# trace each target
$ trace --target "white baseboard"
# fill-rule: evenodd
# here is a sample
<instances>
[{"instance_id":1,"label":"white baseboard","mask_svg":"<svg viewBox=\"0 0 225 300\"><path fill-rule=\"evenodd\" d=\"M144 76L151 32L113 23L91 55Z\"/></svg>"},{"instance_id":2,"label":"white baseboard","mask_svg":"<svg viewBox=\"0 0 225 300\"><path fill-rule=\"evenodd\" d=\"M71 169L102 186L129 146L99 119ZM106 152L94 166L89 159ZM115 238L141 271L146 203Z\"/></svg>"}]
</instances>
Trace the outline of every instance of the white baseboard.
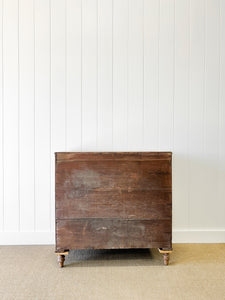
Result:
<instances>
[{"instance_id":1,"label":"white baseboard","mask_svg":"<svg viewBox=\"0 0 225 300\"><path fill-rule=\"evenodd\" d=\"M55 233L53 232L0 232L0 245L45 245L54 244L55 242Z\"/></svg>"},{"instance_id":2,"label":"white baseboard","mask_svg":"<svg viewBox=\"0 0 225 300\"><path fill-rule=\"evenodd\" d=\"M172 239L173 243L225 243L225 228L219 228L217 229L174 229L172 235Z\"/></svg>"},{"instance_id":3,"label":"white baseboard","mask_svg":"<svg viewBox=\"0 0 225 300\"><path fill-rule=\"evenodd\" d=\"M217 229L175 229L173 231L173 243L225 243L225 228ZM53 245L55 242L55 232L0 232L0 245Z\"/></svg>"}]
</instances>

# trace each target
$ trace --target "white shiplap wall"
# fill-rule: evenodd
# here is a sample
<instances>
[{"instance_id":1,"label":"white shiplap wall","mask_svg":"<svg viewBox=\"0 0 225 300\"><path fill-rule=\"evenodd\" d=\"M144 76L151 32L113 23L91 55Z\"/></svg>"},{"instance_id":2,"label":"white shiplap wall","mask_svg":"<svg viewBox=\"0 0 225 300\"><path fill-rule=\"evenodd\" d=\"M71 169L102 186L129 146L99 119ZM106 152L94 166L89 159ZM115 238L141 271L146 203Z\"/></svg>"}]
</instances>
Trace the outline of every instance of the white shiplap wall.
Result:
<instances>
[{"instance_id":1,"label":"white shiplap wall","mask_svg":"<svg viewBox=\"0 0 225 300\"><path fill-rule=\"evenodd\" d=\"M0 121L0 244L17 244L54 243L54 151L173 151L173 242L225 242L225 0L0 0L0 88L1 92Z\"/></svg>"}]
</instances>

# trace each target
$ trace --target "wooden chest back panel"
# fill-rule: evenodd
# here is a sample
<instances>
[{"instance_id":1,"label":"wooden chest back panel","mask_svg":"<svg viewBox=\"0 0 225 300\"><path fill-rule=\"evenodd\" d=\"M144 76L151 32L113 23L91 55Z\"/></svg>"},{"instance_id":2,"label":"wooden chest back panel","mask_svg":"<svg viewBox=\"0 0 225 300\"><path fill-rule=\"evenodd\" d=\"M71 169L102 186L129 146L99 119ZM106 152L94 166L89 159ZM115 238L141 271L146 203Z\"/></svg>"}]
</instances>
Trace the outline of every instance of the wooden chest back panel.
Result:
<instances>
[{"instance_id":1,"label":"wooden chest back panel","mask_svg":"<svg viewBox=\"0 0 225 300\"><path fill-rule=\"evenodd\" d=\"M157 160L133 161L105 160L103 159L98 161L82 161L58 162L56 172L56 188L70 190L70 192L83 191L89 192L90 191L115 191L116 194L121 191L146 190L171 190L171 172L169 160Z\"/></svg>"},{"instance_id":2,"label":"wooden chest back panel","mask_svg":"<svg viewBox=\"0 0 225 300\"><path fill-rule=\"evenodd\" d=\"M88 219L57 220L57 227L56 225L58 238L57 243L58 249L81 249L90 248L95 249L128 248L151 248L161 246L166 248L171 246L171 222L168 220L137 220L115 219Z\"/></svg>"},{"instance_id":3,"label":"wooden chest back panel","mask_svg":"<svg viewBox=\"0 0 225 300\"><path fill-rule=\"evenodd\" d=\"M171 192L165 191L138 191L117 193L110 191L104 191L83 193L81 192L82 197L68 197L67 191L58 191L57 196L62 199L56 202L56 217L61 219L80 218L113 218L142 219L167 219L171 218Z\"/></svg>"},{"instance_id":4,"label":"wooden chest back panel","mask_svg":"<svg viewBox=\"0 0 225 300\"><path fill-rule=\"evenodd\" d=\"M56 154L55 152L57 162L86 161L98 161L103 159L108 161L111 160L116 161L114 160L127 161L141 161L153 159L156 160L167 159L171 160L172 154L171 152L57 152Z\"/></svg>"},{"instance_id":5,"label":"wooden chest back panel","mask_svg":"<svg viewBox=\"0 0 225 300\"><path fill-rule=\"evenodd\" d=\"M84 153L73 153L56 153L55 203L56 213L56 249L99 248L113 248L148 247L171 247L172 225L171 152L144 152ZM141 234L136 234L141 227ZM99 230L95 228L108 228Z\"/></svg>"}]
</instances>

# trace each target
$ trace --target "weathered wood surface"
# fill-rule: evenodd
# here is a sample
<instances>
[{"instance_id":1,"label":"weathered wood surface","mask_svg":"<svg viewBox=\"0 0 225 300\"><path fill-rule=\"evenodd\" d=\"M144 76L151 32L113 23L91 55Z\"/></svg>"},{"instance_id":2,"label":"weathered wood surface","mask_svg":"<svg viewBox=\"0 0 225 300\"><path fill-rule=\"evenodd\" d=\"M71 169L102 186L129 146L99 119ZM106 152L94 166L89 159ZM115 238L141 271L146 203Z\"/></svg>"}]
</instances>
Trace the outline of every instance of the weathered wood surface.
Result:
<instances>
[{"instance_id":1,"label":"weathered wood surface","mask_svg":"<svg viewBox=\"0 0 225 300\"><path fill-rule=\"evenodd\" d=\"M143 218L171 218L171 176L170 163L168 160L130 161L109 160L100 159L97 161L70 161L70 163L63 161L57 164L56 169L56 218L99 217Z\"/></svg>"},{"instance_id":2,"label":"weathered wood surface","mask_svg":"<svg viewBox=\"0 0 225 300\"><path fill-rule=\"evenodd\" d=\"M171 192L159 191L137 191L129 192L103 191L99 192L91 191L86 192L80 191L72 192L64 190L65 191L58 191L57 196L58 200L56 203L56 217L65 219L72 218L86 218L90 217L103 218L119 218L136 219L171 219Z\"/></svg>"},{"instance_id":3,"label":"weathered wood surface","mask_svg":"<svg viewBox=\"0 0 225 300\"><path fill-rule=\"evenodd\" d=\"M68 162L69 161L79 161L102 160L100 159L109 160L127 160L125 161L131 160L135 161L140 160L148 160L152 158L155 160L162 159L171 159L172 155L172 152L59 152L55 153L56 162L64 161Z\"/></svg>"},{"instance_id":4,"label":"weathered wood surface","mask_svg":"<svg viewBox=\"0 0 225 300\"><path fill-rule=\"evenodd\" d=\"M117 191L150 190L164 190L171 191L171 173L169 160L163 159L159 160L137 161L104 160L105 159L92 161L72 161L68 162L62 161L57 163L56 168L56 189L72 189L82 191L96 190L97 191L112 191L119 192Z\"/></svg>"},{"instance_id":5,"label":"weathered wood surface","mask_svg":"<svg viewBox=\"0 0 225 300\"><path fill-rule=\"evenodd\" d=\"M96 249L127 248L172 248L172 173L171 168L172 152L166 152L85 152L56 153L55 203L56 213L56 252L63 252L68 249L79 249L92 248Z\"/></svg>"},{"instance_id":6,"label":"weathered wood surface","mask_svg":"<svg viewBox=\"0 0 225 300\"><path fill-rule=\"evenodd\" d=\"M171 245L171 220L136 220L114 219L102 219L90 218L88 219L57 220L56 226L57 238L57 249L80 249L91 248L95 249L130 248L156 248L160 246L167 247Z\"/></svg>"},{"instance_id":7,"label":"weathered wood surface","mask_svg":"<svg viewBox=\"0 0 225 300\"><path fill-rule=\"evenodd\" d=\"M58 262L60 267L62 268L64 266L65 256L66 255L60 255L62 254L58 255Z\"/></svg>"}]
</instances>

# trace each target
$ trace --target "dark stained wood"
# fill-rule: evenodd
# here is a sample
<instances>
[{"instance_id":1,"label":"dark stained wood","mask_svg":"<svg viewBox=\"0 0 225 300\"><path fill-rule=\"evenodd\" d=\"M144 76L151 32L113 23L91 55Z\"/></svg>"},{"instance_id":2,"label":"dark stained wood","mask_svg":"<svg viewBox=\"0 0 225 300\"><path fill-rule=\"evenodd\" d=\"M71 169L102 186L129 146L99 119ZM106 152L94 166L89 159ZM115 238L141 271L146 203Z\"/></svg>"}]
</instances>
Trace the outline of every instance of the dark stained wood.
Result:
<instances>
[{"instance_id":1,"label":"dark stained wood","mask_svg":"<svg viewBox=\"0 0 225 300\"><path fill-rule=\"evenodd\" d=\"M147 190L171 190L171 179L170 160L160 160L138 161L133 161L105 160L103 159L98 161L82 161L58 162L56 169L56 189L69 189L87 191L91 190L98 191L108 191L108 190L117 192L120 191Z\"/></svg>"},{"instance_id":2,"label":"dark stained wood","mask_svg":"<svg viewBox=\"0 0 225 300\"><path fill-rule=\"evenodd\" d=\"M167 159L167 158L171 159L172 155L172 152L59 152L55 153L56 162L64 161L68 162L69 161L82 161L82 160L86 161L103 159L106 160L136 160L134 161L141 160L148 160L152 158L155 160L162 159Z\"/></svg>"},{"instance_id":3,"label":"dark stained wood","mask_svg":"<svg viewBox=\"0 0 225 300\"><path fill-rule=\"evenodd\" d=\"M164 265L168 265L169 263L169 253L163 253Z\"/></svg>"},{"instance_id":4,"label":"dark stained wood","mask_svg":"<svg viewBox=\"0 0 225 300\"><path fill-rule=\"evenodd\" d=\"M56 211L56 217L65 219L72 218L85 218L89 217L96 218L113 218L142 219L144 218L149 219L171 219L171 207L172 203L171 198L171 192L163 191L134 191L130 192L102 191L97 192L89 191L88 192L78 191L71 194L70 191L66 190L57 192Z\"/></svg>"},{"instance_id":5,"label":"dark stained wood","mask_svg":"<svg viewBox=\"0 0 225 300\"><path fill-rule=\"evenodd\" d=\"M128 248L157 248L160 244L164 247L169 247L171 242L171 229L170 231L171 224L170 220L137 220L115 219L97 219L95 218L91 219L86 219L57 220L56 226L58 251L63 248L74 249L97 249Z\"/></svg>"},{"instance_id":6,"label":"dark stained wood","mask_svg":"<svg viewBox=\"0 0 225 300\"><path fill-rule=\"evenodd\" d=\"M66 255L58 255L58 262L60 267L62 268L64 266L65 256Z\"/></svg>"},{"instance_id":7,"label":"dark stained wood","mask_svg":"<svg viewBox=\"0 0 225 300\"><path fill-rule=\"evenodd\" d=\"M55 154L56 163L55 176L56 242L56 252L63 252L67 249L79 249L92 248L96 249L127 248L159 248L172 249L172 170L171 166L172 152L62 152Z\"/></svg>"}]
</instances>

